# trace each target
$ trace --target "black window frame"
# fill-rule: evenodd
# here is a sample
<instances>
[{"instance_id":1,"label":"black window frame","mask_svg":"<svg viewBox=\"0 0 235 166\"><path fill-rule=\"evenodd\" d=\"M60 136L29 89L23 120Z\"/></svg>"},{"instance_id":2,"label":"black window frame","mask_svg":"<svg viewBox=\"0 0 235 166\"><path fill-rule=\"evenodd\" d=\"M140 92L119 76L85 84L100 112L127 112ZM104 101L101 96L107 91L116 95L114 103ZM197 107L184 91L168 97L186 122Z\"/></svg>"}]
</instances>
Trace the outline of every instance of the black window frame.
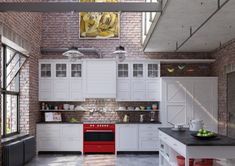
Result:
<instances>
[{"instance_id":1,"label":"black window frame","mask_svg":"<svg viewBox=\"0 0 235 166\"><path fill-rule=\"evenodd\" d=\"M13 50L18 54L19 54L23 56L26 56L18 52L14 49L4 44L2 44L1 48L3 53L1 54L2 58L1 67L2 75L1 80L2 78L1 93L2 101L2 105L1 109L2 113L2 129L3 130L1 134L2 138L9 137L20 133L20 115L19 106L20 88L20 79L18 83L19 85L19 87L18 92L14 91L7 90L7 68L8 64L7 59L7 49ZM17 98L17 107L16 105L17 113L17 129L15 132L7 133L7 95L16 96ZM14 78L19 75L19 73L14 76Z\"/></svg>"}]
</instances>

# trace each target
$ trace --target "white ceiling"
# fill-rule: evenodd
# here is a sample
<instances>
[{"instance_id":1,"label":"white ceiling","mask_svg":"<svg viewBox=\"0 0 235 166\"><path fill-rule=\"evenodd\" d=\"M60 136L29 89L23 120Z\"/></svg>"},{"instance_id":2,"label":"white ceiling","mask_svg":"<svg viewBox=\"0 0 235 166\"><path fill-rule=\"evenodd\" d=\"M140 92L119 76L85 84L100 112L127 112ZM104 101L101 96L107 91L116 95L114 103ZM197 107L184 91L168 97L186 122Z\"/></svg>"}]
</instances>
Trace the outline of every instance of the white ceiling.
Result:
<instances>
[{"instance_id":1,"label":"white ceiling","mask_svg":"<svg viewBox=\"0 0 235 166\"><path fill-rule=\"evenodd\" d=\"M172 52L176 51L176 41L180 46L190 35L190 27L192 27L192 31L195 31L210 15L218 9L218 0L168 0L167 5L164 12L158 21L157 25L153 31L149 41L145 47L145 52ZM235 0L231 0L224 6L198 31L180 48L179 47L178 52L191 52L212 51L220 46L220 43L223 44L229 41L235 37ZM222 5L226 0L220 0Z\"/></svg>"}]
</instances>

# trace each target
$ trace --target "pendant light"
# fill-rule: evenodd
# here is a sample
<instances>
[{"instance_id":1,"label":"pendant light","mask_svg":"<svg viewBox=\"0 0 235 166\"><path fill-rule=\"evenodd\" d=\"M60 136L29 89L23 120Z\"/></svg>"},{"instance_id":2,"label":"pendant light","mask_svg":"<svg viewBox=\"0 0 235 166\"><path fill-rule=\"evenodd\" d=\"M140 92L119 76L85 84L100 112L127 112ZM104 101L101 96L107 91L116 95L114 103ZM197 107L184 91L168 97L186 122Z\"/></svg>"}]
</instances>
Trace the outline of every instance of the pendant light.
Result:
<instances>
[{"instance_id":1,"label":"pendant light","mask_svg":"<svg viewBox=\"0 0 235 166\"><path fill-rule=\"evenodd\" d=\"M62 54L62 55L68 57L68 59L70 59L72 61L79 59L80 59L85 55L79 51L77 47L71 46L73 47L69 48L70 49Z\"/></svg>"},{"instance_id":2,"label":"pendant light","mask_svg":"<svg viewBox=\"0 0 235 166\"><path fill-rule=\"evenodd\" d=\"M119 62L123 62L126 58L126 53L128 52L125 51L125 47L121 45L121 24L118 25L120 25L119 30L120 31L119 34L120 34L119 45L120 46L116 47L116 49L113 53L116 57L116 58ZM121 19L121 14L122 14L120 11L120 17Z\"/></svg>"},{"instance_id":3,"label":"pendant light","mask_svg":"<svg viewBox=\"0 0 235 166\"><path fill-rule=\"evenodd\" d=\"M69 48L68 51L65 52L61 55L68 57L69 60L71 61L75 61L84 57L84 54L79 51L77 47L73 46ZM67 36L68 44L69 42L69 37L70 33L68 33L69 32L69 28L70 28L67 22ZM74 12L73 11L72 12L71 11L72 17Z\"/></svg>"},{"instance_id":4,"label":"pendant light","mask_svg":"<svg viewBox=\"0 0 235 166\"><path fill-rule=\"evenodd\" d=\"M126 52L124 47L120 45L117 47L116 46L116 50L112 53L116 55L116 59L120 62L123 62L125 60L126 56Z\"/></svg>"}]
</instances>

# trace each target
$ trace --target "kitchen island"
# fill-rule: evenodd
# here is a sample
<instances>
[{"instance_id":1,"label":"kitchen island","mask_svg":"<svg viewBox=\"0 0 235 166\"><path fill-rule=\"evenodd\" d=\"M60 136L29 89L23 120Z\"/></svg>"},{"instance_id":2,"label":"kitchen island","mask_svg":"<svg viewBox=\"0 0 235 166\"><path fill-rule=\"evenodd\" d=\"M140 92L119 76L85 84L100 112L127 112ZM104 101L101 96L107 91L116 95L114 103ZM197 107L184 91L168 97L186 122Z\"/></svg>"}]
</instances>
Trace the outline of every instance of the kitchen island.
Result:
<instances>
[{"instance_id":1,"label":"kitchen island","mask_svg":"<svg viewBox=\"0 0 235 166\"><path fill-rule=\"evenodd\" d=\"M209 140L203 140L196 138L192 136L190 131L189 130L183 131L174 131L170 129L172 128L159 128L160 147L159 160L160 158L159 165L162 166L176 166L177 164L176 156L180 155L185 157L185 166L189 166L189 159L201 159L210 158L217 159L215 158L234 159L235 157L235 140L225 136L219 135L216 137Z\"/></svg>"}]
</instances>

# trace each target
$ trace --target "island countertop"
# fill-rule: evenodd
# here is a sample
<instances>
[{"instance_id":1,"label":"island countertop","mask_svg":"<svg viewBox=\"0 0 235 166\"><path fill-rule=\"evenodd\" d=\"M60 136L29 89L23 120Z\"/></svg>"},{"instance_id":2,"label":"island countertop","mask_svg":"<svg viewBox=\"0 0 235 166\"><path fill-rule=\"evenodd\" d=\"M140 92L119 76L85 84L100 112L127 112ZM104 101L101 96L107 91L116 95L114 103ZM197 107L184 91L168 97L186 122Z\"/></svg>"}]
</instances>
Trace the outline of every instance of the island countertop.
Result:
<instances>
[{"instance_id":1,"label":"island countertop","mask_svg":"<svg viewBox=\"0 0 235 166\"><path fill-rule=\"evenodd\" d=\"M209 139L210 140L202 140L191 135L191 133L187 128L186 131L174 131L170 129L172 128L159 128L159 130L168 135L172 137L177 140L183 144L187 146L235 146L235 139L230 138L226 136L221 135L217 135L217 137Z\"/></svg>"}]
</instances>

